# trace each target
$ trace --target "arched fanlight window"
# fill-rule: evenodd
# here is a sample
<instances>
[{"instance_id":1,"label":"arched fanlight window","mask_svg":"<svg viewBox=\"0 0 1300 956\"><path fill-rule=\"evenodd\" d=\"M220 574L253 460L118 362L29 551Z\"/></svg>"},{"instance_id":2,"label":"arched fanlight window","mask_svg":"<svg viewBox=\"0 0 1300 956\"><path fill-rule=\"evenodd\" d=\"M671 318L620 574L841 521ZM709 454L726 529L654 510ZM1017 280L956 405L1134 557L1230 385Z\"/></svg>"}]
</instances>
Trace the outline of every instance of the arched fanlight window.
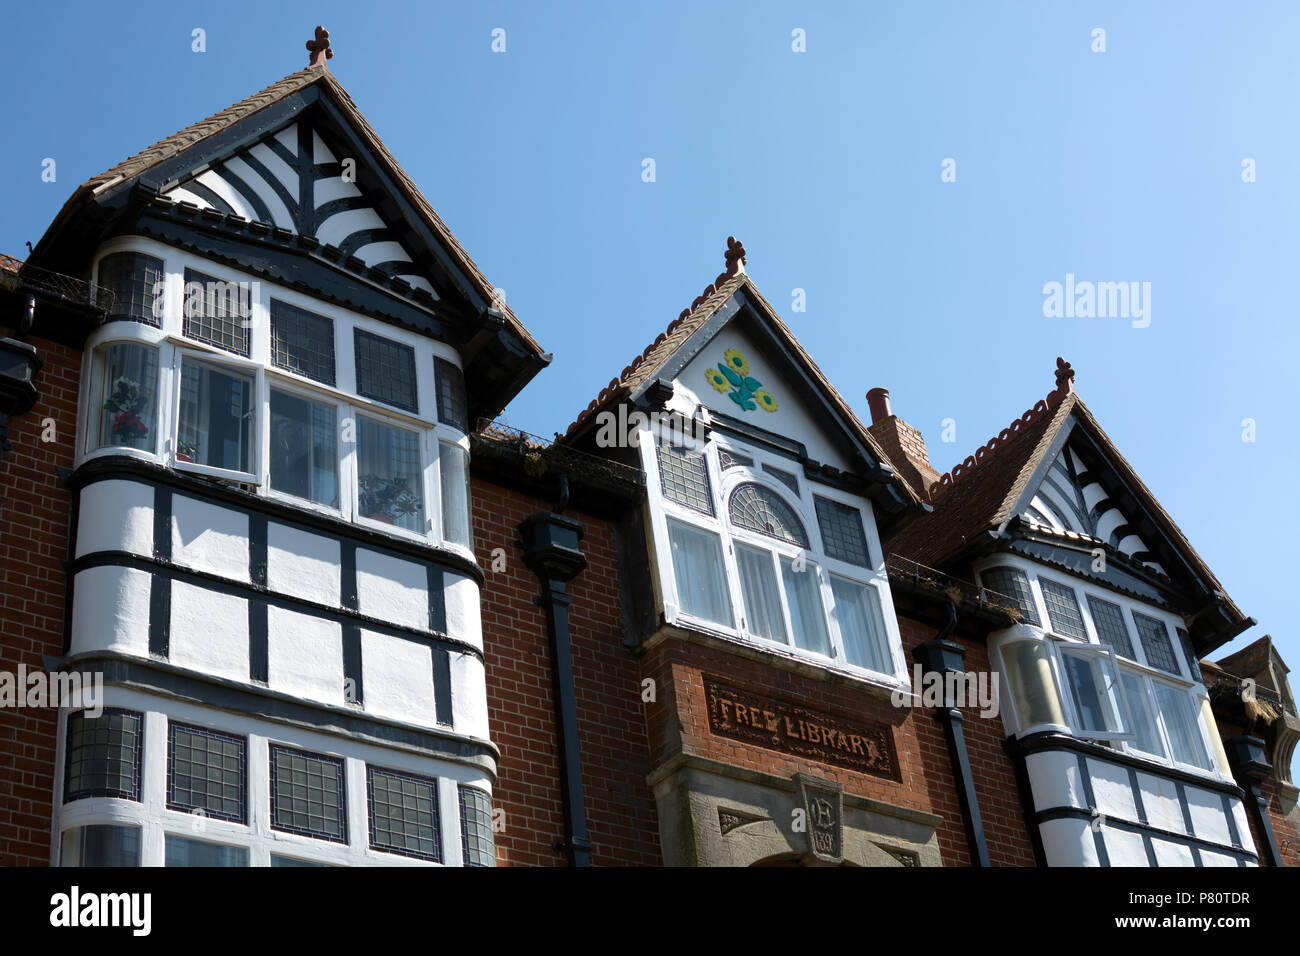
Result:
<instances>
[{"instance_id":1,"label":"arched fanlight window","mask_svg":"<svg viewBox=\"0 0 1300 956\"><path fill-rule=\"evenodd\" d=\"M808 538L803 526L796 514L776 493L762 486L750 482L739 486L730 494L729 511L731 521L735 526L807 548Z\"/></svg>"}]
</instances>

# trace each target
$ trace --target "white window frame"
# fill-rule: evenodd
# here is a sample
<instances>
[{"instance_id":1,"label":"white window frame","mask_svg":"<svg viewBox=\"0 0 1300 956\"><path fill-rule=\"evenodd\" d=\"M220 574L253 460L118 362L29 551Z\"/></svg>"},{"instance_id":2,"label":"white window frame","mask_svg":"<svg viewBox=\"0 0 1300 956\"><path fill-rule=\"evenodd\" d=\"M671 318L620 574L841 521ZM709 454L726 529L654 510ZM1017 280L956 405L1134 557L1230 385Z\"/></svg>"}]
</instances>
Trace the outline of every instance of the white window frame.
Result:
<instances>
[{"instance_id":1,"label":"white window frame","mask_svg":"<svg viewBox=\"0 0 1300 956\"><path fill-rule=\"evenodd\" d=\"M159 458L166 439L165 423L169 417L168 412L170 381L165 351L166 340L158 329L131 320L118 320L101 327L100 336L84 347L82 380L85 384L78 401L78 425L75 437L78 461L86 461L106 455L129 455L153 461ZM155 385L155 418L152 448L136 448L128 446L107 446L90 448L92 438L97 438L104 410L92 393L95 359L99 350L122 344L152 348L156 355L158 375Z\"/></svg>"},{"instance_id":2,"label":"white window frame","mask_svg":"<svg viewBox=\"0 0 1300 956\"><path fill-rule=\"evenodd\" d=\"M264 368L255 362L220 350L190 347L175 347L171 370L174 387L169 397L172 411L167 453L171 465L175 470L259 486L263 483L262 435L265 429L266 406L263 401L264 387ZM253 380L248 394L253 420L249 443L251 470L246 472L179 460L179 441L181 390L184 362L188 359L202 365L229 368L244 376L251 373Z\"/></svg>"}]
</instances>

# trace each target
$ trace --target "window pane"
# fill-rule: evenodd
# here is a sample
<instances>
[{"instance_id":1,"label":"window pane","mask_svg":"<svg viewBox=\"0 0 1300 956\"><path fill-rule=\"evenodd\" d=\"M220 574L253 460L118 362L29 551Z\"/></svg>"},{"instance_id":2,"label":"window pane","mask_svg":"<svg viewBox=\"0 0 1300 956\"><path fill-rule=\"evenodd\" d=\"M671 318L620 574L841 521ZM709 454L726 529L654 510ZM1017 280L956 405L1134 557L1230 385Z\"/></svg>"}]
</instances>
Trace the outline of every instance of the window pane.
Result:
<instances>
[{"instance_id":1,"label":"window pane","mask_svg":"<svg viewBox=\"0 0 1300 956\"><path fill-rule=\"evenodd\" d=\"M91 437L91 450L108 447L131 447L156 452L156 436L154 430L156 423L158 376L158 353L154 347L134 344L118 343L96 349L93 370L92 401L98 403L100 409L98 434Z\"/></svg>"},{"instance_id":2,"label":"window pane","mask_svg":"<svg viewBox=\"0 0 1300 956\"><path fill-rule=\"evenodd\" d=\"M270 859L270 866L273 868L296 868L329 867L333 864L284 856L276 854L271 854Z\"/></svg>"},{"instance_id":3,"label":"window pane","mask_svg":"<svg viewBox=\"0 0 1300 956\"><path fill-rule=\"evenodd\" d=\"M1051 668L1049 649L1040 641L1018 641L1002 647L1003 665L1010 688L1018 722L1022 731L1034 726L1050 724L1064 726L1065 721Z\"/></svg>"},{"instance_id":4,"label":"window pane","mask_svg":"<svg viewBox=\"0 0 1300 956\"><path fill-rule=\"evenodd\" d=\"M413 348L357 329L354 333L357 393L412 412L417 412L415 359Z\"/></svg>"},{"instance_id":5,"label":"window pane","mask_svg":"<svg viewBox=\"0 0 1300 956\"><path fill-rule=\"evenodd\" d=\"M245 812L246 749L244 739L181 724L170 724L167 804L169 808L186 811L198 810L211 817L243 823L246 819Z\"/></svg>"},{"instance_id":6,"label":"window pane","mask_svg":"<svg viewBox=\"0 0 1300 956\"><path fill-rule=\"evenodd\" d=\"M764 463L762 466L762 470L786 486L796 497L800 495L797 476L789 472Z\"/></svg>"},{"instance_id":7,"label":"window pane","mask_svg":"<svg viewBox=\"0 0 1300 956\"><path fill-rule=\"evenodd\" d=\"M246 283L222 280L187 268L185 272L184 335L246 357L249 353L248 334L248 320L250 312L250 294Z\"/></svg>"},{"instance_id":8,"label":"window pane","mask_svg":"<svg viewBox=\"0 0 1300 956\"><path fill-rule=\"evenodd\" d=\"M423 533L425 520L419 433L360 416L357 420L357 443L359 514L363 517Z\"/></svg>"},{"instance_id":9,"label":"window pane","mask_svg":"<svg viewBox=\"0 0 1300 956\"><path fill-rule=\"evenodd\" d=\"M1191 641L1189 633L1182 627L1175 629L1179 639L1185 657L1189 665L1191 675L1195 681L1202 682L1203 678L1196 653Z\"/></svg>"},{"instance_id":10,"label":"window pane","mask_svg":"<svg viewBox=\"0 0 1300 956\"><path fill-rule=\"evenodd\" d=\"M834 603L833 614L838 625L848 663L886 674L894 673L888 649L883 617L878 595L873 587L832 575L831 582Z\"/></svg>"},{"instance_id":11,"label":"window pane","mask_svg":"<svg viewBox=\"0 0 1300 956\"><path fill-rule=\"evenodd\" d=\"M1059 635L1080 640L1087 640L1086 634L1074 589L1061 583L1040 577L1039 583L1042 590L1052 631Z\"/></svg>"},{"instance_id":12,"label":"window pane","mask_svg":"<svg viewBox=\"0 0 1300 956\"><path fill-rule=\"evenodd\" d=\"M370 802L370 842L372 847L418 858L436 861L440 860L436 781L405 774L369 768L368 779Z\"/></svg>"},{"instance_id":13,"label":"window pane","mask_svg":"<svg viewBox=\"0 0 1300 956\"><path fill-rule=\"evenodd\" d=\"M165 835L165 865L169 867L248 867L248 849L244 847L228 846L196 840L169 833Z\"/></svg>"},{"instance_id":14,"label":"window pane","mask_svg":"<svg viewBox=\"0 0 1300 956\"><path fill-rule=\"evenodd\" d=\"M335 353L333 320L273 299L271 305L272 360L275 365L329 385L335 385Z\"/></svg>"},{"instance_id":15,"label":"window pane","mask_svg":"<svg viewBox=\"0 0 1300 956\"><path fill-rule=\"evenodd\" d=\"M291 393L272 388L270 392L270 453L269 470L271 487L275 490L332 507L338 507L338 461L336 408L331 404L309 400Z\"/></svg>"},{"instance_id":16,"label":"window pane","mask_svg":"<svg viewBox=\"0 0 1300 956\"><path fill-rule=\"evenodd\" d=\"M980 577L984 586L1015 600L1020 609L1024 622L1036 626L1040 625L1027 575L1019 569L1004 567L999 567L980 572Z\"/></svg>"},{"instance_id":17,"label":"window pane","mask_svg":"<svg viewBox=\"0 0 1300 956\"><path fill-rule=\"evenodd\" d=\"M162 298L155 295L155 289L160 292L163 279L163 264L160 259L139 253L125 252L107 256L100 262L98 284L107 294L98 300L108 311L106 319L128 318L156 327L161 326L160 315L155 315L155 303Z\"/></svg>"},{"instance_id":18,"label":"window pane","mask_svg":"<svg viewBox=\"0 0 1300 956\"><path fill-rule=\"evenodd\" d=\"M64 867L139 867L140 841L140 830L135 827L96 824L80 827L63 832L61 840L60 865Z\"/></svg>"},{"instance_id":19,"label":"window pane","mask_svg":"<svg viewBox=\"0 0 1300 956\"><path fill-rule=\"evenodd\" d=\"M760 549L737 543L736 551L747 629L753 635L784 644L789 644L776 581L775 568L771 553Z\"/></svg>"},{"instance_id":20,"label":"window pane","mask_svg":"<svg viewBox=\"0 0 1300 956\"><path fill-rule=\"evenodd\" d=\"M867 543L860 511L856 508L815 495L814 501L823 542L827 556L863 567L870 567Z\"/></svg>"},{"instance_id":21,"label":"window pane","mask_svg":"<svg viewBox=\"0 0 1300 956\"><path fill-rule=\"evenodd\" d=\"M470 497L468 453L458 445L440 442L439 461L443 530L445 540L472 548L472 537L470 519Z\"/></svg>"},{"instance_id":22,"label":"window pane","mask_svg":"<svg viewBox=\"0 0 1300 956\"><path fill-rule=\"evenodd\" d=\"M752 467L753 463L753 459L719 447L718 454L720 469L724 471L737 467Z\"/></svg>"},{"instance_id":23,"label":"window pane","mask_svg":"<svg viewBox=\"0 0 1300 956\"><path fill-rule=\"evenodd\" d=\"M806 563L802 570L795 570L793 560L783 556L780 560L783 580L794 636L795 646L829 656L831 650L824 609L815 566Z\"/></svg>"},{"instance_id":24,"label":"window pane","mask_svg":"<svg viewBox=\"0 0 1300 956\"><path fill-rule=\"evenodd\" d=\"M121 711L106 711L99 718L89 718L83 713L72 713L68 719L67 763L65 781L65 802L85 797L117 797L139 800L141 714Z\"/></svg>"},{"instance_id":25,"label":"window pane","mask_svg":"<svg viewBox=\"0 0 1300 956\"><path fill-rule=\"evenodd\" d=\"M252 399L254 391L254 377L225 367L210 365L187 357L182 360L179 431L176 454L177 461L187 461L215 468L247 473L252 471L253 426L255 415Z\"/></svg>"},{"instance_id":26,"label":"window pane","mask_svg":"<svg viewBox=\"0 0 1300 956\"><path fill-rule=\"evenodd\" d=\"M347 843L344 791L344 767L341 759L315 755L272 745L270 749L271 777L272 828Z\"/></svg>"},{"instance_id":27,"label":"window pane","mask_svg":"<svg viewBox=\"0 0 1300 956\"><path fill-rule=\"evenodd\" d=\"M1198 711L1194 706L1191 697L1184 691L1159 683L1154 683L1155 696L1176 761L1203 769L1210 769L1209 759L1197 721Z\"/></svg>"},{"instance_id":28,"label":"window pane","mask_svg":"<svg viewBox=\"0 0 1300 956\"><path fill-rule=\"evenodd\" d=\"M711 491L705 456L688 452L685 447L661 440L657 448L662 493L666 498L709 515L714 515Z\"/></svg>"},{"instance_id":29,"label":"window pane","mask_svg":"<svg viewBox=\"0 0 1300 956\"><path fill-rule=\"evenodd\" d=\"M1121 671L1122 686L1134 726L1136 738L1132 745L1146 753L1161 757L1167 756L1160 738L1154 715L1152 711L1145 680L1139 676L1125 671Z\"/></svg>"},{"instance_id":30,"label":"window pane","mask_svg":"<svg viewBox=\"0 0 1300 956\"><path fill-rule=\"evenodd\" d=\"M1067 681L1080 723L1079 730L1083 732L1110 733L1121 733L1124 729L1111 695L1114 679L1109 660L1094 654L1084 655L1062 651L1062 658Z\"/></svg>"},{"instance_id":31,"label":"window pane","mask_svg":"<svg viewBox=\"0 0 1300 956\"><path fill-rule=\"evenodd\" d=\"M732 523L736 526L803 547L808 548L807 534L793 509L771 490L757 484L742 484L732 492L729 504L729 511Z\"/></svg>"},{"instance_id":32,"label":"window pane","mask_svg":"<svg viewBox=\"0 0 1300 956\"><path fill-rule=\"evenodd\" d=\"M1131 660L1137 661L1121 610L1119 605L1088 595L1088 604L1097 630L1100 643L1109 644L1117 654Z\"/></svg>"},{"instance_id":33,"label":"window pane","mask_svg":"<svg viewBox=\"0 0 1300 956\"><path fill-rule=\"evenodd\" d=\"M465 866L495 867L496 863L491 814L491 798L487 793L474 787L459 786L463 857Z\"/></svg>"},{"instance_id":34,"label":"window pane","mask_svg":"<svg viewBox=\"0 0 1300 956\"><path fill-rule=\"evenodd\" d=\"M1140 640L1150 666L1176 674L1180 674L1166 625L1162 621L1134 612L1134 619Z\"/></svg>"},{"instance_id":35,"label":"window pane","mask_svg":"<svg viewBox=\"0 0 1300 956\"><path fill-rule=\"evenodd\" d=\"M683 612L728 627L734 626L720 541L717 535L674 520L668 519L668 526L671 551L679 602Z\"/></svg>"},{"instance_id":36,"label":"window pane","mask_svg":"<svg viewBox=\"0 0 1300 956\"><path fill-rule=\"evenodd\" d=\"M462 370L453 364L440 358L435 358L439 421L468 432L468 406L463 374Z\"/></svg>"}]
</instances>

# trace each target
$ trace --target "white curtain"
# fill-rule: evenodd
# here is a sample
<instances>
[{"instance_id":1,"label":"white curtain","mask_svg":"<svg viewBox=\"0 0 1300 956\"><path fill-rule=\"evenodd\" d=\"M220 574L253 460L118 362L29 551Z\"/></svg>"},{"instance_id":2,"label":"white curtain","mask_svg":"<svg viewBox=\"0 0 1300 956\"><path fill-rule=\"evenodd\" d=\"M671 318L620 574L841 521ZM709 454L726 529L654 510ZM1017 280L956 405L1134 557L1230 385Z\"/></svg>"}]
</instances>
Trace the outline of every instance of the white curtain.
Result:
<instances>
[{"instance_id":1,"label":"white curtain","mask_svg":"<svg viewBox=\"0 0 1300 956\"><path fill-rule=\"evenodd\" d=\"M443 530L443 539L472 548L471 535L467 453L459 445L443 442L440 446L439 458Z\"/></svg>"},{"instance_id":2,"label":"white curtain","mask_svg":"<svg viewBox=\"0 0 1300 956\"><path fill-rule=\"evenodd\" d=\"M1210 769L1209 762L1192 707L1191 698L1183 691L1157 683L1154 684L1157 702L1169 736L1174 758L1180 762L1204 769Z\"/></svg>"},{"instance_id":3,"label":"white curtain","mask_svg":"<svg viewBox=\"0 0 1300 956\"><path fill-rule=\"evenodd\" d=\"M792 558L781 557L782 574L786 597L789 608L795 643L800 648L829 656L831 648L825 618L825 614L817 579L816 566L806 563L802 570L795 571Z\"/></svg>"},{"instance_id":4,"label":"white curtain","mask_svg":"<svg viewBox=\"0 0 1300 956\"><path fill-rule=\"evenodd\" d=\"M671 519L668 522L671 549L679 602L682 610L699 618L729 627L734 624L727 587L720 541L717 535Z\"/></svg>"},{"instance_id":5,"label":"white curtain","mask_svg":"<svg viewBox=\"0 0 1300 956\"><path fill-rule=\"evenodd\" d=\"M831 579L835 618L838 624L848 663L882 673L893 674L893 666L888 663L888 653L884 646L881 610L878 597L872 587L832 575Z\"/></svg>"},{"instance_id":6,"label":"white curtain","mask_svg":"<svg viewBox=\"0 0 1300 956\"><path fill-rule=\"evenodd\" d=\"M756 636L786 644L788 640L776 580L772 555L768 551L736 543L736 553L748 632Z\"/></svg>"}]
</instances>

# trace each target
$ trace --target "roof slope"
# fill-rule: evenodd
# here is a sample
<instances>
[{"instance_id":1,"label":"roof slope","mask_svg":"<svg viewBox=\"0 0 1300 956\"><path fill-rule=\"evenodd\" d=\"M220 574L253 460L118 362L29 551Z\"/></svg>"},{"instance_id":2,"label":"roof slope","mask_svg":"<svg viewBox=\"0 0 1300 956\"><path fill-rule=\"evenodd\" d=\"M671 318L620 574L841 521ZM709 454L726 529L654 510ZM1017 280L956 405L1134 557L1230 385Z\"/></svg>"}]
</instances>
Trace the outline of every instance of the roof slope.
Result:
<instances>
[{"instance_id":1,"label":"roof slope","mask_svg":"<svg viewBox=\"0 0 1300 956\"><path fill-rule=\"evenodd\" d=\"M477 293L501 311L508 325L527 347L540 355L541 347L510 309L496 294L495 289L387 148L333 74L324 65L308 67L291 74L244 99L171 135L86 181L67 202L45 235L50 236L65 217L89 197L113 190L187 149L299 91L318 83L351 122L390 174L404 195L464 273Z\"/></svg>"}]
</instances>

